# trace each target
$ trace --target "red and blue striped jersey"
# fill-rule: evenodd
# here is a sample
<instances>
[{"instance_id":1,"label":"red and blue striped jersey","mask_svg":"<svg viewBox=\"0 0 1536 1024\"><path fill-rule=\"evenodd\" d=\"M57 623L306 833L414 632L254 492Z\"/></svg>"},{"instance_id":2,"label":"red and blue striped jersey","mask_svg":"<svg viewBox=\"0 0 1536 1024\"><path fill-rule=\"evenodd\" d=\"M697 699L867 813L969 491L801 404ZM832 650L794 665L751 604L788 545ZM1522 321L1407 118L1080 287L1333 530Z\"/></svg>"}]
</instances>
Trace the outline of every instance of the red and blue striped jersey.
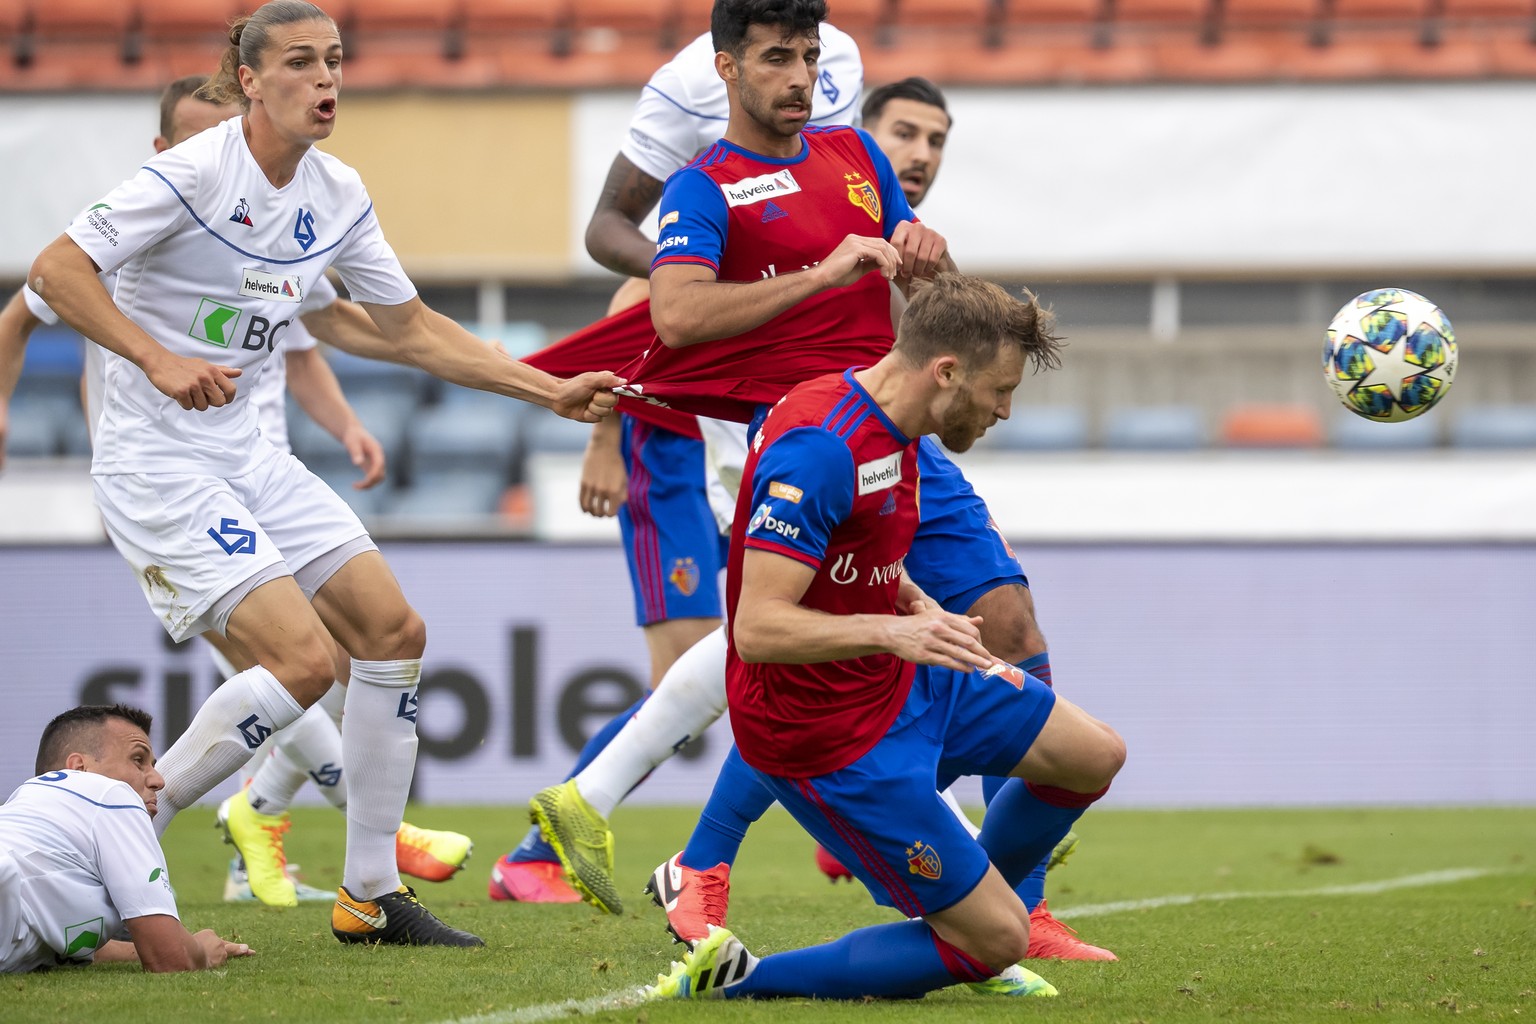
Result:
<instances>
[{"instance_id":1,"label":"red and blue striped jersey","mask_svg":"<svg viewBox=\"0 0 1536 1024\"><path fill-rule=\"evenodd\" d=\"M668 180L661 201L657 252L652 269L686 263L710 268L721 282L750 282L806 269L824 259L849 234L889 238L899 223L915 219L889 161L866 132L843 126L804 129L800 154L789 159L767 158L721 140ZM888 283L873 271L852 285L819 293L744 334L673 350L656 342L641 360L621 371L645 396L689 412L747 422L757 406L776 401L797 384L853 365L872 365L888 352L894 340Z\"/></svg>"},{"instance_id":2,"label":"red and blue striped jersey","mask_svg":"<svg viewBox=\"0 0 1536 1024\"><path fill-rule=\"evenodd\" d=\"M732 627L737 623L745 552L749 549L789 557L817 569L800 605L833 615L896 614L902 565L918 525L917 443L896 428L849 371L819 378L794 389L768 415L749 452L739 496L727 567L727 608ZM732 632L728 650L727 689L735 740L745 760L759 770L785 777L811 777L844 767L868 751L886 732L905 701L915 668L891 653L805 665L746 663L739 658Z\"/></svg>"}]
</instances>

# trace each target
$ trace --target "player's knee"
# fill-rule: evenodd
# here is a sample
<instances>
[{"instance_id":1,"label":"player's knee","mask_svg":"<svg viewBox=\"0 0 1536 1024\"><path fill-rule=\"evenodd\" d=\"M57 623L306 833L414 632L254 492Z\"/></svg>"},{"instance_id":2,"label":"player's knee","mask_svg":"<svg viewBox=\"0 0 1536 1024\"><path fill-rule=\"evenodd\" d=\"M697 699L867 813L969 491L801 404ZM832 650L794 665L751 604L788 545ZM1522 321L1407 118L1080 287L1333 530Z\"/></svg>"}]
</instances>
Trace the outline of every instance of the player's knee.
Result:
<instances>
[{"instance_id":1,"label":"player's knee","mask_svg":"<svg viewBox=\"0 0 1536 1024\"><path fill-rule=\"evenodd\" d=\"M1009 916L996 927L989 930L983 942L983 947L973 954L990 968L999 973L1026 958L1029 941L1029 924L1028 915L1021 903L1017 913Z\"/></svg>"},{"instance_id":2,"label":"player's knee","mask_svg":"<svg viewBox=\"0 0 1536 1024\"><path fill-rule=\"evenodd\" d=\"M363 657L367 660L400 660L420 658L425 650L426 638L426 628L423 618L409 605L401 601L398 607L392 610L375 624L374 635L369 642L369 649Z\"/></svg>"},{"instance_id":3,"label":"player's knee","mask_svg":"<svg viewBox=\"0 0 1536 1024\"><path fill-rule=\"evenodd\" d=\"M279 664L268 668L301 705L307 708L325 694L335 680L335 666L330 645L317 637L288 646Z\"/></svg>"},{"instance_id":4,"label":"player's knee","mask_svg":"<svg viewBox=\"0 0 1536 1024\"><path fill-rule=\"evenodd\" d=\"M1088 734L1091 738L1079 746L1073 759L1073 777L1065 788L1084 793L1094 793L1107 789L1125 763L1126 755L1125 742L1118 732L1106 724L1095 721L1093 730Z\"/></svg>"}]
</instances>

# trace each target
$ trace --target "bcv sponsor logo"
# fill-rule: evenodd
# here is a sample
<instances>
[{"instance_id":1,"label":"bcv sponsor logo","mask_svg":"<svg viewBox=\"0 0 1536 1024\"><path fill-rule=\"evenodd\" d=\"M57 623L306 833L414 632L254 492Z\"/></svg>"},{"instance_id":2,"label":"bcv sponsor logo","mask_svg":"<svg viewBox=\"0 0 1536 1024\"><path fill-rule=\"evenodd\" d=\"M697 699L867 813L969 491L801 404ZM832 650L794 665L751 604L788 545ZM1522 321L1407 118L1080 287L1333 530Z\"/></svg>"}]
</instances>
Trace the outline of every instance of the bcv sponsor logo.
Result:
<instances>
[{"instance_id":1,"label":"bcv sponsor logo","mask_svg":"<svg viewBox=\"0 0 1536 1024\"><path fill-rule=\"evenodd\" d=\"M729 207L748 205L771 198L784 196L800 192L801 188L788 169L730 183L721 183L721 188Z\"/></svg>"},{"instance_id":2,"label":"bcv sponsor logo","mask_svg":"<svg viewBox=\"0 0 1536 1024\"><path fill-rule=\"evenodd\" d=\"M857 466L859 495L874 493L893 487L902 480L901 463L903 452L899 451L882 458L862 463Z\"/></svg>"}]
</instances>

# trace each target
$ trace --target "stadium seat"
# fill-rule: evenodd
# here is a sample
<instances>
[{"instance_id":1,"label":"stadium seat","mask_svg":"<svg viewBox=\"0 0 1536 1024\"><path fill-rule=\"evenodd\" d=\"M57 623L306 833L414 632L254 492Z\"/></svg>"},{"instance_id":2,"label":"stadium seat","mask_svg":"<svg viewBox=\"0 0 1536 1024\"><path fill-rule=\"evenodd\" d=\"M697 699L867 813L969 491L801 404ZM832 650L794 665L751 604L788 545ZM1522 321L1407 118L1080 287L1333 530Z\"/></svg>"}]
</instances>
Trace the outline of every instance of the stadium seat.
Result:
<instances>
[{"instance_id":1,"label":"stadium seat","mask_svg":"<svg viewBox=\"0 0 1536 1024\"><path fill-rule=\"evenodd\" d=\"M498 513L501 497L506 485L504 480L493 475L472 470L436 472L418 481L411 487L398 489L383 497L381 511L387 515L415 519L447 519L491 516Z\"/></svg>"},{"instance_id":2,"label":"stadium seat","mask_svg":"<svg viewBox=\"0 0 1536 1024\"><path fill-rule=\"evenodd\" d=\"M310 470L319 477L361 517L367 518L379 513L390 495L387 481L367 490L358 490L352 485L360 478L357 469L348 463L336 463L328 461L319 466L309 465Z\"/></svg>"},{"instance_id":3,"label":"stadium seat","mask_svg":"<svg viewBox=\"0 0 1536 1024\"><path fill-rule=\"evenodd\" d=\"M1193 406L1171 405L1170 406L1124 407L1111 410L1104 418L1103 443L1107 448L1132 450L1189 450L1205 447L1209 442L1202 412Z\"/></svg>"},{"instance_id":4,"label":"stadium seat","mask_svg":"<svg viewBox=\"0 0 1536 1024\"><path fill-rule=\"evenodd\" d=\"M674 5L665 0L649 3L638 3L633 0L573 0L572 13L572 25L578 31L603 31L613 33L615 41L627 41L631 45L644 45L648 43L658 48L672 43L676 12Z\"/></svg>"},{"instance_id":5,"label":"stadium seat","mask_svg":"<svg viewBox=\"0 0 1536 1024\"><path fill-rule=\"evenodd\" d=\"M339 350L329 350L327 359L336 375L346 396L355 403L359 400L379 397L393 399L409 407L416 405L427 391L431 378L424 372L413 367L354 356Z\"/></svg>"},{"instance_id":6,"label":"stadium seat","mask_svg":"<svg viewBox=\"0 0 1536 1024\"><path fill-rule=\"evenodd\" d=\"M568 0L462 0L465 33L471 39L492 35L514 33L548 33L571 23L571 12Z\"/></svg>"},{"instance_id":7,"label":"stadium seat","mask_svg":"<svg viewBox=\"0 0 1536 1024\"><path fill-rule=\"evenodd\" d=\"M1273 28L1288 28L1309 27L1316 22L1322 12L1322 0L1224 0L1221 10L1221 23L1224 27Z\"/></svg>"},{"instance_id":8,"label":"stadium seat","mask_svg":"<svg viewBox=\"0 0 1536 1024\"><path fill-rule=\"evenodd\" d=\"M1455 446L1468 448L1536 448L1536 405L1500 405L1477 407L1461 411L1452 421L1450 437Z\"/></svg>"},{"instance_id":9,"label":"stadium seat","mask_svg":"<svg viewBox=\"0 0 1536 1024\"><path fill-rule=\"evenodd\" d=\"M53 401L27 400L19 396L11 403L9 411L9 425L4 448L6 457L52 457L62 453L64 424L70 412ZM77 411L75 417L80 418Z\"/></svg>"},{"instance_id":10,"label":"stadium seat","mask_svg":"<svg viewBox=\"0 0 1536 1024\"><path fill-rule=\"evenodd\" d=\"M89 457L92 453L90 426L87 422L87 417L83 414L71 415L64 420L61 435L63 454L67 456L82 457Z\"/></svg>"},{"instance_id":11,"label":"stadium seat","mask_svg":"<svg viewBox=\"0 0 1536 1024\"><path fill-rule=\"evenodd\" d=\"M1203 26L1214 17L1214 0L1114 0L1114 19L1117 29L1129 26L1177 28L1187 28Z\"/></svg>"},{"instance_id":12,"label":"stadium seat","mask_svg":"<svg viewBox=\"0 0 1536 1024\"><path fill-rule=\"evenodd\" d=\"M977 37L996 21L1001 12L1000 0L895 0L891 23L899 29L946 30Z\"/></svg>"},{"instance_id":13,"label":"stadium seat","mask_svg":"<svg viewBox=\"0 0 1536 1024\"><path fill-rule=\"evenodd\" d=\"M394 54L413 55L423 62L455 58L463 52L460 30L461 12L459 4L451 1L423 3L418 0L350 0L345 13L337 19L342 26L348 59L366 59L374 49Z\"/></svg>"},{"instance_id":14,"label":"stadium seat","mask_svg":"<svg viewBox=\"0 0 1536 1024\"><path fill-rule=\"evenodd\" d=\"M983 437L978 446L1001 450L1028 451L1056 451L1081 449L1088 445L1088 420L1083 410L1075 406L1015 406L1009 418L998 422Z\"/></svg>"},{"instance_id":15,"label":"stadium seat","mask_svg":"<svg viewBox=\"0 0 1536 1024\"><path fill-rule=\"evenodd\" d=\"M519 425L523 443L522 448L524 454L535 453L562 453L579 454L585 450L592 428L591 424L583 423L561 417L546 409L531 406L521 410Z\"/></svg>"},{"instance_id":16,"label":"stadium seat","mask_svg":"<svg viewBox=\"0 0 1536 1024\"><path fill-rule=\"evenodd\" d=\"M1424 415L1399 423L1387 423L1372 421L1342 409L1334 415L1328 434L1332 444L1341 449L1366 450L1415 450L1433 447L1439 443L1440 421L1436 416Z\"/></svg>"},{"instance_id":17,"label":"stadium seat","mask_svg":"<svg viewBox=\"0 0 1536 1024\"><path fill-rule=\"evenodd\" d=\"M1253 404L1235 406L1227 411L1221 421L1221 441L1228 446L1252 448L1307 448L1320 446L1324 439L1321 417L1313 406L1299 404Z\"/></svg>"},{"instance_id":18,"label":"stadium seat","mask_svg":"<svg viewBox=\"0 0 1536 1024\"><path fill-rule=\"evenodd\" d=\"M489 474L505 487L516 451L516 436L513 417L493 406L445 403L421 412L408 425L409 468L408 475L413 485L430 475L451 471L471 471Z\"/></svg>"}]
</instances>

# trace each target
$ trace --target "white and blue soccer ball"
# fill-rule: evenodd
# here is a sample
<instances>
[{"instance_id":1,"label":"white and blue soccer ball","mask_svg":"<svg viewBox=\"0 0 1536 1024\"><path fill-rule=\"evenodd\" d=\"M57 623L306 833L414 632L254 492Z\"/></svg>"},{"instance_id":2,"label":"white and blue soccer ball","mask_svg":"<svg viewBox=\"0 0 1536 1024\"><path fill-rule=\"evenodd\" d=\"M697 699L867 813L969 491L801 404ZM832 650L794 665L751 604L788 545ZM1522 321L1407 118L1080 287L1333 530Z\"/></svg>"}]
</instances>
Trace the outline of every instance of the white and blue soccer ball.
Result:
<instances>
[{"instance_id":1,"label":"white and blue soccer ball","mask_svg":"<svg viewBox=\"0 0 1536 1024\"><path fill-rule=\"evenodd\" d=\"M1446 395L1454 379L1459 355L1451 323L1440 308L1420 294L1404 289L1386 288L1366 292L1344 304L1327 328L1323 357L1324 375L1345 408L1368 419L1391 423L1411 419L1427 411Z\"/></svg>"}]
</instances>

